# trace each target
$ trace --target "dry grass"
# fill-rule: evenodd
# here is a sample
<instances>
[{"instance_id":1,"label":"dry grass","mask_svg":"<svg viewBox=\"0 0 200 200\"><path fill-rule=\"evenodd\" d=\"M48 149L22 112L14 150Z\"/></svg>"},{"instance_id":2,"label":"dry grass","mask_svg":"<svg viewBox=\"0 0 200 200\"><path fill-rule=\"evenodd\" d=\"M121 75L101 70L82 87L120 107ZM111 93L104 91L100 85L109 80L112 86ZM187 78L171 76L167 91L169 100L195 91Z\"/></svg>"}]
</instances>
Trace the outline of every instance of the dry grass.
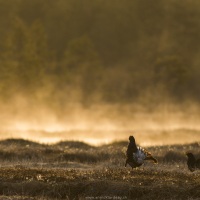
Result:
<instances>
[{"instance_id":1,"label":"dry grass","mask_svg":"<svg viewBox=\"0 0 200 200\"><path fill-rule=\"evenodd\" d=\"M132 171L130 167L124 168L126 146L128 142L119 142L99 147L95 147L79 142L63 142L53 145L43 145L24 140L13 140L0 141L0 159L1 163L0 174L0 199L94 199L200 199L200 172L197 171L193 173L187 171L185 151L191 151L199 154L200 152L198 143L183 145L149 147L148 150L159 160L159 164L155 165L147 161L145 166Z\"/></svg>"}]
</instances>

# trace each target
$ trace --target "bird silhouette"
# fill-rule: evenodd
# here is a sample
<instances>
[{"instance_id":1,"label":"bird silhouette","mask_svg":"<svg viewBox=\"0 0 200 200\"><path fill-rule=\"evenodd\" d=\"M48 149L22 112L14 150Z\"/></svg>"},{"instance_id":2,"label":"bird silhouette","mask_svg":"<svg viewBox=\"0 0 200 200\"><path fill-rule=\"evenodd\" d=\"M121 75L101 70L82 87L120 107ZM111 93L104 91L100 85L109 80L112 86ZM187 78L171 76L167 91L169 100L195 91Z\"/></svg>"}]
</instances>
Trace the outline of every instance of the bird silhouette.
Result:
<instances>
[{"instance_id":1,"label":"bird silhouette","mask_svg":"<svg viewBox=\"0 0 200 200\"><path fill-rule=\"evenodd\" d=\"M154 158L151 154L151 153L144 149L136 145L135 138L132 136L130 136L129 139L130 143L129 141L128 147L126 153L127 158L125 164L125 168L128 164L133 168L131 169L139 167L144 164L145 159L146 160L150 160L157 164L158 163L157 159Z\"/></svg>"},{"instance_id":2,"label":"bird silhouette","mask_svg":"<svg viewBox=\"0 0 200 200\"><path fill-rule=\"evenodd\" d=\"M193 172L197 169L200 169L200 159L196 159L194 155L192 154L194 153L188 152L186 154L188 158L187 162L188 168L191 172Z\"/></svg>"}]
</instances>

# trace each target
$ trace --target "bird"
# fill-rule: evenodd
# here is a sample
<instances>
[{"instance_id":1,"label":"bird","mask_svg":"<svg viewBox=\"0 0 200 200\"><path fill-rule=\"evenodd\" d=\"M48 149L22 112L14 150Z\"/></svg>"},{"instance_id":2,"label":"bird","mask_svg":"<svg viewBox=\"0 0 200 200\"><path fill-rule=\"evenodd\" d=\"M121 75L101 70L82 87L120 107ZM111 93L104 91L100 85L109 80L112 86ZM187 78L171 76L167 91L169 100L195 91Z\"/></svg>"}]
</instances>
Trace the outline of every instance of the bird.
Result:
<instances>
[{"instance_id":1,"label":"bird","mask_svg":"<svg viewBox=\"0 0 200 200\"><path fill-rule=\"evenodd\" d=\"M188 158L187 163L188 169L192 172L193 172L198 169L200 169L200 159L196 159L194 155L192 154L194 153L188 152L186 154Z\"/></svg>"},{"instance_id":2,"label":"bird","mask_svg":"<svg viewBox=\"0 0 200 200\"><path fill-rule=\"evenodd\" d=\"M136 145L135 138L133 136L129 136L129 141L128 147L126 153L127 158L125 164L125 168L128 164L133 168L131 169L139 167L143 164L144 164L144 160L151 160L155 163L157 164L158 163L157 159L154 158L151 154L151 153L144 149Z\"/></svg>"}]
</instances>

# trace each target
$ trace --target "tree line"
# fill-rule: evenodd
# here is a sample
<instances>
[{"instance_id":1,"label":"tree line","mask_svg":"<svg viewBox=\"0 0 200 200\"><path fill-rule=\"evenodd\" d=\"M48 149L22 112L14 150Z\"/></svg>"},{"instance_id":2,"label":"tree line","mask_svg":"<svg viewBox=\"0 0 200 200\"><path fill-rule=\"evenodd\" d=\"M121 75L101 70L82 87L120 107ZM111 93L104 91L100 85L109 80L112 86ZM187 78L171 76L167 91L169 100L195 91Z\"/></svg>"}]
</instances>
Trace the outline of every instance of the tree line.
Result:
<instances>
[{"instance_id":1,"label":"tree line","mask_svg":"<svg viewBox=\"0 0 200 200\"><path fill-rule=\"evenodd\" d=\"M88 106L93 103L101 102L109 104L125 104L138 103L156 105L167 99L175 103L191 100L197 102L200 98L200 87L199 83L200 67L200 44L200 25L199 21L200 13L200 2L193 0L147 0L93 0L50 0L46 1L36 0L31 1L23 0L0 0L0 101L8 101L16 95L23 95L30 99L34 99L49 104L54 103L60 105L78 100L84 105Z\"/></svg>"}]
</instances>

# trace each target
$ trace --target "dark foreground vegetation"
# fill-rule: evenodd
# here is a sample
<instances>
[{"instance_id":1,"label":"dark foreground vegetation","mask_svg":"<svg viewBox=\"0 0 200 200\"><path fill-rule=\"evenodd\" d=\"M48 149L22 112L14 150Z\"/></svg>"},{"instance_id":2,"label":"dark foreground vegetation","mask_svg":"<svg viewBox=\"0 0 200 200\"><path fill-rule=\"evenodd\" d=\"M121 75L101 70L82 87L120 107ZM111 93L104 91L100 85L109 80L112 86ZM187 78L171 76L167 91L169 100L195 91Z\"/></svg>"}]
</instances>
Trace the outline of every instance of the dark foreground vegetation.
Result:
<instances>
[{"instance_id":1,"label":"dark foreground vegetation","mask_svg":"<svg viewBox=\"0 0 200 200\"><path fill-rule=\"evenodd\" d=\"M81 142L69 141L65 141L52 145L45 145L25 140L17 139L8 139L0 142L0 159L1 163L0 172L0 199L95 199L200 199L200 172L196 171L192 173L187 169L185 152L190 151L195 152L196 157L200 154L199 143L195 143L186 145L160 146L146 148L160 161L158 165L146 162L145 166L138 169L131 170L129 167L124 168L125 157L125 153L127 142L117 142L99 147L93 147Z\"/></svg>"}]
</instances>

